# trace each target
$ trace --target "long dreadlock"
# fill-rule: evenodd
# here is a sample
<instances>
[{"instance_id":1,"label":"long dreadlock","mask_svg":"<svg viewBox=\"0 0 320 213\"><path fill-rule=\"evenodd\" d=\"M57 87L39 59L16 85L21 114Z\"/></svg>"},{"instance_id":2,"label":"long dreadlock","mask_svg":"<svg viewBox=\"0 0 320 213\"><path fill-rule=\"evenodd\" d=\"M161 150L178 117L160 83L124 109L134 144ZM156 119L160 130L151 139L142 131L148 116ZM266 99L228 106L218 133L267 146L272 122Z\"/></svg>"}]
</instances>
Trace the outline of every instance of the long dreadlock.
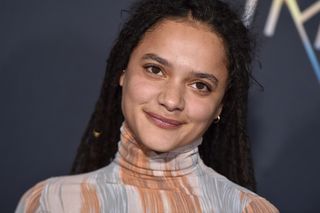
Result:
<instances>
[{"instance_id":1,"label":"long dreadlock","mask_svg":"<svg viewBox=\"0 0 320 213\"><path fill-rule=\"evenodd\" d=\"M130 17L123 27L110 53L107 63L105 76L100 95L90 120L81 141L71 172L73 174L88 172L108 165L113 159L117 150L117 143L120 138L120 127L124 119L121 110L121 88L118 83L122 72L127 66L131 53L144 36L145 32L164 19L185 19L191 15L192 19L207 25L222 38L225 46L228 62L227 66L229 73L229 84L223 102L224 107L221 116L221 121L217 124L212 124L203 136L203 142L199 149L200 155L205 164L235 182L254 191L256 187L250 151L250 145L246 131L247 103L253 42L247 29L243 24L237 14L230 9L228 5L218 0L142 0L135 3L130 11Z\"/></svg>"}]
</instances>

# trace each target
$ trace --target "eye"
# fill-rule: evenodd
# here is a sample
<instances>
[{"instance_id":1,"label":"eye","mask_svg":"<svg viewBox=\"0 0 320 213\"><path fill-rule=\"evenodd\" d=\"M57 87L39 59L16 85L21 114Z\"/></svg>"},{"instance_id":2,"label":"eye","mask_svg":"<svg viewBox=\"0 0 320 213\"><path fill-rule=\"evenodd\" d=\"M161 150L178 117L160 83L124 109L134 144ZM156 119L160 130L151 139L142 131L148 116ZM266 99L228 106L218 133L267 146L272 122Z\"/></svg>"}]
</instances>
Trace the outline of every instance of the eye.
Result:
<instances>
[{"instance_id":1,"label":"eye","mask_svg":"<svg viewBox=\"0 0 320 213\"><path fill-rule=\"evenodd\" d=\"M197 90L201 92L206 93L211 92L211 87L205 83L201 82L196 82L192 84L191 83L191 87L192 87Z\"/></svg>"},{"instance_id":2,"label":"eye","mask_svg":"<svg viewBox=\"0 0 320 213\"><path fill-rule=\"evenodd\" d=\"M155 75L161 76L165 75L164 74L161 69L160 67L153 65L149 65L145 66L145 68L147 71L148 72Z\"/></svg>"}]
</instances>

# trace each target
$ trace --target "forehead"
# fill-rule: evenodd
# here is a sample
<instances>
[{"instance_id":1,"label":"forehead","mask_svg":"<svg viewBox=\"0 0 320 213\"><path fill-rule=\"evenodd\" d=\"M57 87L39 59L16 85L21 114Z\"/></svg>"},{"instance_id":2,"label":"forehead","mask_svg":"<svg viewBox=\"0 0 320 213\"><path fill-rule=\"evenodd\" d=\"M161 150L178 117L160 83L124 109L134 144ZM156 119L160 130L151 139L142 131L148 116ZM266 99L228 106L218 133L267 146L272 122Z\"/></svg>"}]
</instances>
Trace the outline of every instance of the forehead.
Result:
<instances>
[{"instance_id":1,"label":"forehead","mask_svg":"<svg viewBox=\"0 0 320 213\"><path fill-rule=\"evenodd\" d=\"M224 44L222 38L205 24L198 22L186 20L163 20L147 31L138 45L132 53L132 57L139 56L141 57L145 54L150 53L154 53L163 57L172 62L172 63L188 65L192 68L198 67L208 69L213 69L221 66L226 67L226 57Z\"/></svg>"},{"instance_id":2,"label":"forehead","mask_svg":"<svg viewBox=\"0 0 320 213\"><path fill-rule=\"evenodd\" d=\"M158 40L158 42L163 41L162 43L164 43L174 39L180 40L182 42L189 42L184 44L186 45L189 43L194 43L198 44L205 43L209 45L208 48L215 46L214 50L215 49L224 50L223 39L214 31L206 24L200 22L187 19L181 19L177 20L165 19L156 24L146 31L140 43L145 43L151 40Z\"/></svg>"}]
</instances>

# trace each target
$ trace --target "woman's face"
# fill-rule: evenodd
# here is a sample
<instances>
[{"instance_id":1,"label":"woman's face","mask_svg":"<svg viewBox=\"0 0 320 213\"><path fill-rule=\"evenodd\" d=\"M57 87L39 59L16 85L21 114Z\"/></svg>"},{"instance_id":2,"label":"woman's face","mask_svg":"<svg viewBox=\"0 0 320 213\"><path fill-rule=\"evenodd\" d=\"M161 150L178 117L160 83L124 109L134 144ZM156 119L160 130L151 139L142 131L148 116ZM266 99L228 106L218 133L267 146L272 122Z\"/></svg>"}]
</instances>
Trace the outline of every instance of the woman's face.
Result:
<instances>
[{"instance_id":1,"label":"woman's face","mask_svg":"<svg viewBox=\"0 0 320 213\"><path fill-rule=\"evenodd\" d=\"M191 143L202 136L215 118L222 112L222 100L225 92L228 76L226 65L226 57L222 39L215 33L210 30L206 25L189 21L179 21L165 20L158 24L151 30L145 33L144 37L132 53L127 68L120 78L120 84L122 88L122 110L127 124L137 141L153 151L166 152Z\"/></svg>"}]
</instances>

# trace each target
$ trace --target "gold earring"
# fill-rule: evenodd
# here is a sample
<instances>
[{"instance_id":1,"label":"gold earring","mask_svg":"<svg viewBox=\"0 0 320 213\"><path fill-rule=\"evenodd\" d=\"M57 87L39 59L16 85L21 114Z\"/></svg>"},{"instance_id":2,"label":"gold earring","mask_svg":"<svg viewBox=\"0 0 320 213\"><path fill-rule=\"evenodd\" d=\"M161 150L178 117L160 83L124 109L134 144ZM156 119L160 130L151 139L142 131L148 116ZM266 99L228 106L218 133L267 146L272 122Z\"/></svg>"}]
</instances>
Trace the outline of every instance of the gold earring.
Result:
<instances>
[{"instance_id":1,"label":"gold earring","mask_svg":"<svg viewBox=\"0 0 320 213\"><path fill-rule=\"evenodd\" d=\"M97 138L101 135L101 132L97 131L94 129L93 132L94 137Z\"/></svg>"},{"instance_id":2,"label":"gold earring","mask_svg":"<svg viewBox=\"0 0 320 213\"><path fill-rule=\"evenodd\" d=\"M221 118L219 114L216 119L215 118L213 122L216 124L220 122L219 121L221 120Z\"/></svg>"}]
</instances>

